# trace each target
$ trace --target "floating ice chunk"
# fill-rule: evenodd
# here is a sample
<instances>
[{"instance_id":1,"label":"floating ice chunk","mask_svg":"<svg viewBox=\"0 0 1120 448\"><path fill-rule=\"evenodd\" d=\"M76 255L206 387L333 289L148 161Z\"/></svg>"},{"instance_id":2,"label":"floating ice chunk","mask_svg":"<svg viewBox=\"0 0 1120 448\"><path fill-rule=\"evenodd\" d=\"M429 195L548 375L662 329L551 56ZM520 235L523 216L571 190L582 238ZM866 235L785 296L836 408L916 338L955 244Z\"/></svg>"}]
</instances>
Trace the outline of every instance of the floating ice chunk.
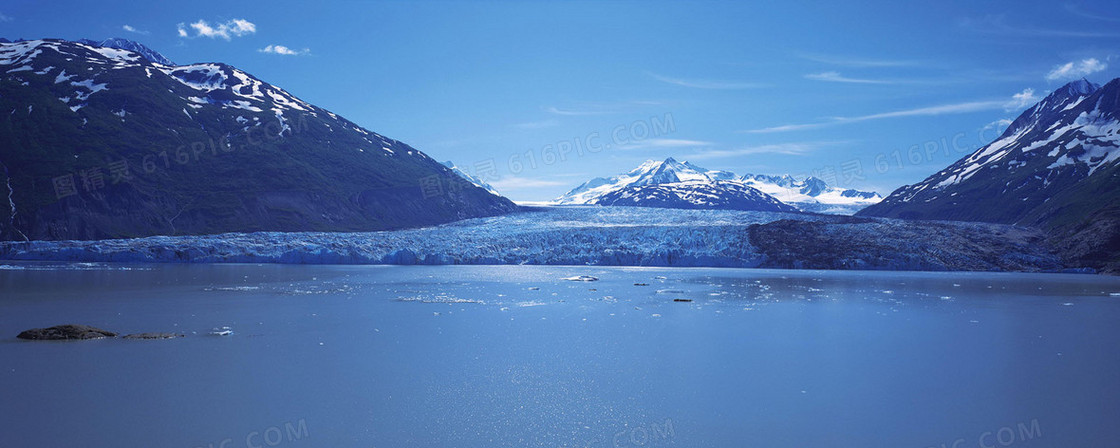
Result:
<instances>
[{"instance_id":1,"label":"floating ice chunk","mask_svg":"<svg viewBox=\"0 0 1120 448\"><path fill-rule=\"evenodd\" d=\"M210 287L203 289L206 291L253 291L261 289L259 286L232 286L230 287Z\"/></svg>"},{"instance_id":2,"label":"floating ice chunk","mask_svg":"<svg viewBox=\"0 0 1120 448\"><path fill-rule=\"evenodd\" d=\"M430 297L424 297L420 296L412 297L406 297L398 299L399 301L406 302L433 303L438 303L459 304L464 303L485 304L483 300L462 298L452 296L445 294L440 294Z\"/></svg>"},{"instance_id":3,"label":"floating ice chunk","mask_svg":"<svg viewBox=\"0 0 1120 448\"><path fill-rule=\"evenodd\" d=\"M547 304L545 302L535 301L525 301L517 303L517 306L522 307L527 307L542 306Z\"/></svg>"},{"instance_id":4,"label":"floating ice chunk","mask_svg":"<svg viewBox=\"0 0 1120 448\"><path fill-rule=\"evenodd\" d=\"M580 275L564 278L562 280L575 281L582 281L587 282L596 281L600 280L596 277L585 275Z\"/></svg>"},{"instance_id":5,"label":"floating ice chunk","mask_svg":"<svg viewBox=\"0 0 1120 448\"><path fill-rule=\"evenodd\" d=\"M232 329L227 326L217 328L213 328L209 334L217 336L225 336L232 335L233 333Z\"/></svg>"}]
</instances>

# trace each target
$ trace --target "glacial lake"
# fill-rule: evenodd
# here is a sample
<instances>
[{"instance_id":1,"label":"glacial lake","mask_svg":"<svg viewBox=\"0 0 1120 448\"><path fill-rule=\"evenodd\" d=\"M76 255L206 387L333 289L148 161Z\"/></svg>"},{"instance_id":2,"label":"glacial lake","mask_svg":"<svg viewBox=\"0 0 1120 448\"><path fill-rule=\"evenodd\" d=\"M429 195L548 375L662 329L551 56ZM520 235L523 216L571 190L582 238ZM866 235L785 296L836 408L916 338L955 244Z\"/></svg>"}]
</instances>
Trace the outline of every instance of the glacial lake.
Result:
<instances>
[{"instance_id":1,"label":"glacial lake","mask_svg":"<svg viewBox=\"0 0 1120 448\"><path fill-rule=\"evenodd\" d=\"M1044 274L859 272L555 266L385 266L32 263L0 263L0 447L584 447L1072 447L1114 445L1120 413L1120 278L1103 276ZM169 340L22 341L14 338L21 330L77 322L121 333L178 332L186 337ZM563 280L582 275L597 277L598 281ZM210 335L226 326L233 334Z\"/></svg>"}]
</instances>

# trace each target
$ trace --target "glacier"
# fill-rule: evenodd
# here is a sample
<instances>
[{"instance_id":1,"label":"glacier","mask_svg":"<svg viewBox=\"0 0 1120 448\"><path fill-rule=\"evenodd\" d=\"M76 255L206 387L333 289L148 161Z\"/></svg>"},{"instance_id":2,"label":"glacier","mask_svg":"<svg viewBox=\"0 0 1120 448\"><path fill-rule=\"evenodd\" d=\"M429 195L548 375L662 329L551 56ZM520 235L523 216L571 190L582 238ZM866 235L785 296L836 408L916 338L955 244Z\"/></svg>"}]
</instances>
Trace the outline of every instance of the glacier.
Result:
<instances>
[{"instance_id":1,"label":"glacier","mask_svg":"<svg viewBox=\"0 0 1120 448\"><path fill-rule=\"evenodd\" d=\"M310 264L469 265L567 265L846 269L997 271L1058 271L1065 268L1057 257L1038 244L1043 236L1036 230L996 224L906 221L882 218L857 218L803 213L587 206L557 206L549 207L523 207L521 212L495 217L477 218L431 227L389 231L340 233L322 232L265 232L186 236L157 236L131 239L0 242L0 259L88 262L294 263Z\"/></svg>"}]
</instances>

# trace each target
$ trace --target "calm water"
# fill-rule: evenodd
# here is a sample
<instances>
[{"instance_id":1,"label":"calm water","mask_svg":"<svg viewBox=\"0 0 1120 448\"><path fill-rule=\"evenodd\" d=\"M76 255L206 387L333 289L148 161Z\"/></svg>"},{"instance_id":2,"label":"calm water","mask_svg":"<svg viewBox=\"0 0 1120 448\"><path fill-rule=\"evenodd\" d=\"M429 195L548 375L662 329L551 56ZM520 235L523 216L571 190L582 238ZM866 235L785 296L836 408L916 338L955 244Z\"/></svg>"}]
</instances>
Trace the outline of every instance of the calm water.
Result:
<instances>
[{"instance_id":1,"label":"calm water","mask_svg":"<svg viewBox=\"0 0 1120 448\"><path fill-rule=\"evenodd\" d=\"M1116 446L1120 404L1120 279L1102 276L549 267L385 267L381 266L22 264L0 266L0 447L480 447L511 446L850 447ZM174 331L188 337L161 341L26 342L14 338L20 330L66 323L83 323L119 332ZM597 282L565 281L576 274L598 276ZM231 327L230 336L208 335L214 327Z\"/></svg>"}]
</instances>

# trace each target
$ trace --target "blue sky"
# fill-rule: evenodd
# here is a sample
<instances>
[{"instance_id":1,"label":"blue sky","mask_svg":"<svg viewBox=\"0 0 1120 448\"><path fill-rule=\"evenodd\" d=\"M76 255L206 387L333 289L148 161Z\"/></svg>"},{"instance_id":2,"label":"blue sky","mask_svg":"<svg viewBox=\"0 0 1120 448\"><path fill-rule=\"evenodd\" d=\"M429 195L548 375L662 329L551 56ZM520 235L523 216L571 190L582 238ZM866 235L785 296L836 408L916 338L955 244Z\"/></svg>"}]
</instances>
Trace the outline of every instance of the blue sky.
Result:
<instances>
[{"instance_id":1,"label":"blue sky","mask_svg":"<svg viewBox=\"0 0 1120 448\"><path fill-rule=\"evenodd\" d=\"M817 175L841 186L886 192L916 182L996 137L1002 125L1049 91L1082 76L1101 84L1120 74L1120 12L1110 2L863 2L847 6L832 2L753 5L746 2L342 2L326 4L276 1L266 3L193 1L188 3L7 1L0 5L0 37L130 38L150 46L180 64L215 61L229 63L379 133L404 141L440 160L449 160L486 178L514 200L547 200L590 178L625 172L645 160L672 156L714 169L771 174ZM590 143L595 151L574 149Z\"/></svg>"}]
</instances>

